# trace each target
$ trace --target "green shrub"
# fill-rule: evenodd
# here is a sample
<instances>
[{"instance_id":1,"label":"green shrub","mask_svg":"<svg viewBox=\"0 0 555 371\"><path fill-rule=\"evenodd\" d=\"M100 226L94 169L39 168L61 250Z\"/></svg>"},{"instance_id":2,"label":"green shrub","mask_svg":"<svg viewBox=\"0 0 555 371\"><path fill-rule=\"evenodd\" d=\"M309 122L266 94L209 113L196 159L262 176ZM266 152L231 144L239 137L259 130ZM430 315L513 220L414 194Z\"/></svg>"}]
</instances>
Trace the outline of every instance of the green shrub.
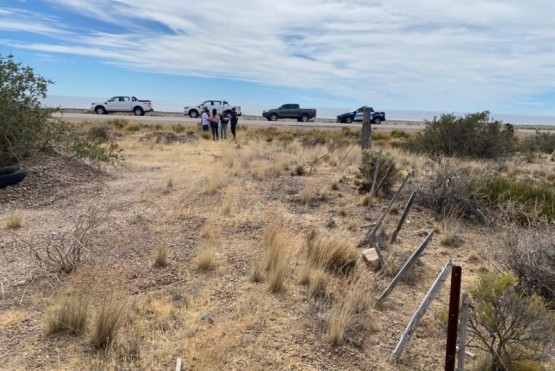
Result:
<instances>
[{"instance_id":1,"label":"green shrub","mask_svg":"<svg viewBox=\"0 0 555 371\"><path fill-rule=\"evenodd\" d=\"M521 141L520 145L520 149L526 152L537 152L549 154L555 151L555 134L550 133L546 132L541 132L537 130L534 136L527 137Z\"/></svg>"},{"instance_id":2,"label":"green shrub","mask_svg":"<svg viewBox=\"0 0 555 371\"><path fill-rule=\"evenodd\" d=\"M469 333L475 340L470 346L478 348L492 355L492 362L490 370L508 370L516 362L528 359L532 360L541 358L545 353L549 353L555 331L555 314L548 311L542 298L536 295L524 296L515 289L516 278L510 273L484 274L470 291L473 302L469 318Z\"/></svg>"},{"instance_id":3,"label":"green shrub","mask_svg":"<svg viewBox=\"0 0 555 371\"><path fill-rule=\"evenodd\" d=\"M130 132L136 132L140 130L141 126L137 124L134 124L127 126L126 130Z\"/></svg>"},{"instance_id":4,"label":"green shrub","mask_svg":"<svg viewBox=\"0 0 555 371\"><path fill-rule=\"evenodd\" d=\"M31 67L23 67L20 63L14 62L12 54L6 57L0 56L0 166L14 164L32 152L40 149L49 142L49 124L48 120L55 109L42 107L41 102L46 96L48 85L53 82L36 74Z\"/></svg>"},{"instance_id":5,"label":"green shrub","mask_svg":"<svg viewBox=\"0 0 555 371\"><path fill-rule=\"evenodd\" d=\"M25 67L14 61L11 55L4 57L0 56L0 166L9 165L20 161L27 156L46 148L53 148L70 154L80 158L86 158L96 162L118 162L122 157L118 145L109 139L108 129L94 128L85 133L74 130L70 124L59 120L51 120L51 114L58 109L42 107L41 102L46 96L47 88L51 81L35 73L31 67Z\"/></svg>"},{"instance_id":6,"label":"green shrub","mask_svg":"<svg viewBox=\"0 0 555 371\"><path fill-rule=\"evenodd\" d=\"M362 163L359 168L360 172L361 181L358 188L360 193L366 193L370 191L372 186L377 160L378 154L371 150L363 150L362 155ZM385 193L390 191L396 180L398 173L394 158L390 155L386 153L382 153L378 175L378 185L382 182L381 191Z\"/></svg>"},{"instance_id":7,"label":"green shrub","mask_svg":"<svg viewBox=\"0 0 555 371\"><path fill-rule=\"evenodd\" d=\"M108 122L110 125L110 123L115 127L119 129L123 129L124 127L128 125L128 121L124 119L113 119Z\"/></svg>"},{"instance_id":8,"label":"green shrub","mask_svg":"<svg viewBox=\"0 0 555 371\"><path fill-rule=\"evenodd\" d=\"M513 132L505 129L501 121L490 120L488 110L480 113L468 114L463 118L448 114L441 115L439 119L435 117L432 121L425 120L426 128L422 133L409 140L404 147L412 152L425 153L437 156L441 155L474 158L498 158L514 151Z\"/></svg>"},{"instance_id":9,"label":"green shrub","mask_svg":"<svg viewBox=\"0 0 555 371\"><path fill-rule=\"evenodd\" d=\"M555 191L546 184L533 183L509 179L501 176L498 176L484 180L477 189L477 194L485 199L492 207L499 208L504 208L508 213L508 217L519 224L524 225L528 225L536 221L537 218L545 218L550 221L555 221Z\"/></svg>"}]
</instances>

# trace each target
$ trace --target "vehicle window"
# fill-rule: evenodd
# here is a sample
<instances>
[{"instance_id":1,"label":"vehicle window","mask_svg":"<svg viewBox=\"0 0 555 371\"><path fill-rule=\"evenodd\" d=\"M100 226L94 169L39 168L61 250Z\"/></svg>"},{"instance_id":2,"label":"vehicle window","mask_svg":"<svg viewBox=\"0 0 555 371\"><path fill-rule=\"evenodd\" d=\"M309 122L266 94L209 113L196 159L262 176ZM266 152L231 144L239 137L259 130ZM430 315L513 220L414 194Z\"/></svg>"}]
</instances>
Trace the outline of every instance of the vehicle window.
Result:
<instances>
[{"instance_id":1,"label":"vehicle window","mask_svg":"<svg viewBox=\"0 0 555 371\"><path fill-rule=\"evenodd\" d=\"M201 105L201 106L205 106L210 105L210 101L204 101Z\"/></svg>"},{"instance_id":2,"label":"vehicle window","mask_svg":"<svg viewBox=\"0 0 555 371\"><path fill-rule=\"evenodd\" d=\"M124 102L125 101L124 97L120 97L117 99L121 102Z\"/></svg>"},{"instance_id":3,"label":"vehicle window","mask_svg":"<svg viewBox=\"0 0 555 371\"><path fill-rule=\"evenodd\" d=\"M213 101L213 104L216 105L221 105L221 101Z\"/></svg>"},{"instance_id":4,"label":"vehicle window","mask_svg":"<svg viewBox=\"0 0 555 371\"><path fill-rule=\"evenodd\" d=\"M108 100L110 102L111 102L115 101L117 97L113 97Z\"/></svg>"}]
</instances>

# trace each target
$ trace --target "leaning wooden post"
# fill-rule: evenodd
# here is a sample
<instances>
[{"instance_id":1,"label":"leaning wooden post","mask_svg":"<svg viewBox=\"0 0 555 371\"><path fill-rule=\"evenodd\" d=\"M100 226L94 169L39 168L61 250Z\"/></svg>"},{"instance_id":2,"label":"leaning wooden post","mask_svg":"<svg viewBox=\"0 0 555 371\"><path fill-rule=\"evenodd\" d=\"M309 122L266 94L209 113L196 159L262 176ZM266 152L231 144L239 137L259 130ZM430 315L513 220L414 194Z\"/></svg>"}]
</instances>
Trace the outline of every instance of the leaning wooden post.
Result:
<instances>
[{"instance_id":1,"label":"leaning wooden post","mask_svg":"<svg viewBox=\"0 0 555 371\"><path fill-rule=\"evenodd\" d=\"M433 235L433 231L431 231L425 239L417 249L410 257L405 263L376 302L376 306L380 305L382 302L390 293L396 286L412 265L425 249L430 241Z\"/></svg>"},{"instance_id":2,"label":"leaning wooden post","mask_svg":"<svg viewBox=\"0 0 555 371\"><path fill-rule=\"evenodd\" d=\"M463 371L464 369L466 348L467 326L469 311L470 298L468 293L463 293L462 298L462 309L460 322L459 339L459 345L458 362L457 371Z\"/></svg>"},{"instance_id":3,"label":"leaning wooden post","mask_svg":"<svg viewBox=\"0 0 555 371\"><path fill-rule=\"evenodd\" d=\"M408 173L400 187L394 195L387 207L378 220L373 230L367 234L366 238L369 239L373 238L378 230L381 226L388 212L396 200L408 181L412 175L412 173Z\"/></svg>"},{"instance_id":4,"label":"leaning wooden post","mask_svg":"<svg viewBox=\"0 0 555 371\"><path fill-rule=\"evenodd\" d=\"M403 212L399 221L389 241L389 243L393 243L397 237L407 216L416 195L416 191L413 191L407 202Z\"/></svg>"},{"instance_id":5,"label":"leaning wooden post","mask_svg":"<svg viewBox=\"0 0 555 371\"><path fill-rule=\"evenodd\" d=\"M430 304L437 294L450 273L452 264L451 259L449 259L443 269L437 277L434 283L426 295L418 308L409 322L392 355L390 361L391 364L395 364L406 347L420 320L422 318Z\"/></svg>"},{"instance_id":6,"label":"leaning wooden post","mask_svg":"<svg viewBox=\"0 0 555 371\"><path fill-rule=\"evenodd\" d=\"M459 266L452 266L450 297L449 304L448 325L446 351L445 362L445 371L455 371L456 359L457 331L459 310L461 281L462 268Z\"/></svg>"},{"instance_id":7,"label":"leaning wooden post","mask_svg":"<svg viewBox=\"0 0 555 371\"><path fill-rule=\"evenodd\" d=\"M369 149L372 147L371 138L371 124L370 109L367 107L365 107L363 112L362 137L361 144L362 150Z\"/></svg>"},{"instance_id":8,"label":"leaning wooden post","mask_svg":"<svg viewBox=\"0 0 555 371\"><path fill-rule=\"evenodd\" d=\"M370 196L374 196L376 191L376 184L378 180L378 176L380 167L382 152L381 148L377 156L376 162L374 175L370 192ZM368 205L370 208L371 203L369 201Z\"/></svg>"}]
</instances>

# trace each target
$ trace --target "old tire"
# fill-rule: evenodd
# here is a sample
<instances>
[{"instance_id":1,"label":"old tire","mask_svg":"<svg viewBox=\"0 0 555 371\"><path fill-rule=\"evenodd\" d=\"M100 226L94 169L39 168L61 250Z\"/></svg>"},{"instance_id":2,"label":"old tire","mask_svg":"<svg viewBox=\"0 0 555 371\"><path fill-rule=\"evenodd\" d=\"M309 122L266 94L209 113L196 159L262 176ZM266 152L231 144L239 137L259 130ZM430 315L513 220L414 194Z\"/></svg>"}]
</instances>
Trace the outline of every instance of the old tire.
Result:
<instances>
[{"instance_id":1,"label":"old tire","mask_svg":"<svg viewBox=\"0 0 555 371\"><path fill-rule=\"evenodd\" d=\"M195 110L190 110L188 114L190 118L197 118L199 116L199 112Z\"/></svg>"},{"instance_id":2,"label":"old tire","mask_svg":"<svg viewBox=\"0 0 555 371\"><path fill-rule=\"evenodd\" d=\"M352 119L351 117L347 117L345 120L345 123L349 124L352 123Z\"/></svg>"},{"instance_id":3,"label":"old tire","mask_svg":"<svg viewBox=\"0 0 555 371\"><path fill-rule=\"evenodd\" d=\"M12 167L10 168L0 169L0 188L4 188L11 185L14 185L20 182L25 178L27 174L27 170L22 168L16 168Z\"/></svg>"},{"instance_id":4,"label":"old tire","mask_svg":"<svg viewBox=\"0 0 555 371\"><path fill-rule=\"evenodd\" d=\"M96 114L102 115L100 114L106 114L107 112L103 106L98 106L94 108L96 109L95 110Z\"/></svg>"},{"instance_id":5,"label":"old tire","mask_svg":"<svg viewBox=\"0 0 555 371\"><path fill-rule=\"evenodd\" d=\"M309 120L309 119L308 115L304 114L303 116L302 114L300 121L304 122L308 122Z\"/></svg>"},{"instance_id":6,"label":"old tire","mask_svg":"<svg viewBox=\"0 0 555 371\"><path fill-rule=\"evenodd\" d=\"M135 107L133 111L134 115L137 116L144 116L144 110L140 107Z\"/></svg>"},{"instance_id":7,"label":"old tire","mask_svg":"<svg viewBox=\"0 0 555 371\"><path fill-rule=\"evenodd\" d=\"M277 114L271 114L269 119L271 120L269 121L277 121L278 117Z\"/></svg>"}]
</instances>

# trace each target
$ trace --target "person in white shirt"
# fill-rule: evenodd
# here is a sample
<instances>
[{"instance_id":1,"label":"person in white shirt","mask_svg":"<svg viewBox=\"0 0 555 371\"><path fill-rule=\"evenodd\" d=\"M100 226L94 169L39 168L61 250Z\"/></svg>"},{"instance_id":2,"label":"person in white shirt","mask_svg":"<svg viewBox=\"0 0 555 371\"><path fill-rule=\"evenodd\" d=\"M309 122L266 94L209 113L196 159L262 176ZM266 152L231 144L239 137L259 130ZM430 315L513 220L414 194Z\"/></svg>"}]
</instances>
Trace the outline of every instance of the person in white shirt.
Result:
<instances>
[{"instance_id":1,"label":"person in white shirt","mask_svg":"<svg viewBox=\"0 0 555 371\"><path fill-rule=\"evenodd\" d=\"M204 131L208 131L209 129L209 117L208 113L209 111L207 107L205 107L201 116L201 120L202 130Z\"/></svg>"}]
</instances>

